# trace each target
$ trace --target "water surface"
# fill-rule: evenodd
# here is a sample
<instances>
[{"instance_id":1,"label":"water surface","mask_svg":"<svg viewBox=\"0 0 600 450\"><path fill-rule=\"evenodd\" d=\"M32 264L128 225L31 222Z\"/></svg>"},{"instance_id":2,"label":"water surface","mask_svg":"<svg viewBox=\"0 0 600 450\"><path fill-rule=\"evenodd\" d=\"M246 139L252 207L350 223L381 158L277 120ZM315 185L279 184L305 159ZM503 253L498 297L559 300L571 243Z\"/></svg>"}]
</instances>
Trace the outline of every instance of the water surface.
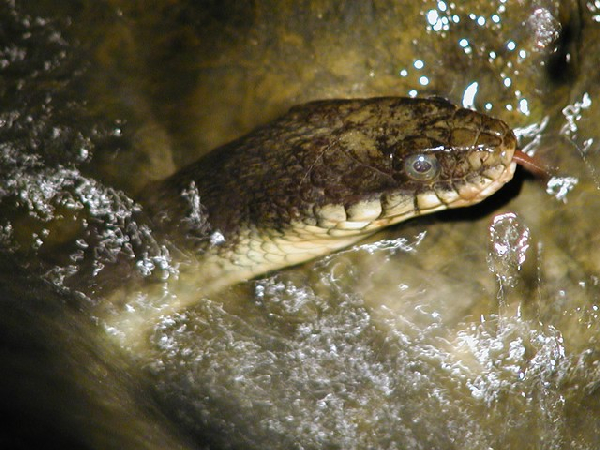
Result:
<instances>
[{"instance_id":1,"label":"water surface","mask_svg":"<svg viewBox=\"0 0 600 450\"><path fill-rule=\"evenodd\" d=\"M593 449L599 447L599 259L597 255L598 157L598 54L600 6L592 2L339 2L155 2L154 9L132 2L56 2L41 1L1 2L0 229L4 388L10 414L8 443L26 448L38 437L53 436L73 448L470 448ZM118 346L114 330L106 330L97 311L105 311L107 293L147 275L155 287L178 271L178 262L138 214L137 196L149 180L163 178L213 148L277 116L292 105L319 98L359 97L376 95L441 96L506 120L517 131L523 147L558 169L548 185L519 172L511 184L480 206L424 218L389 229L346 251L199 299L197 305L158 322L150 339L151 355L142 357ZM132 296L123 300L134 310L148 298Z\"/></svg>"}]
</instances>

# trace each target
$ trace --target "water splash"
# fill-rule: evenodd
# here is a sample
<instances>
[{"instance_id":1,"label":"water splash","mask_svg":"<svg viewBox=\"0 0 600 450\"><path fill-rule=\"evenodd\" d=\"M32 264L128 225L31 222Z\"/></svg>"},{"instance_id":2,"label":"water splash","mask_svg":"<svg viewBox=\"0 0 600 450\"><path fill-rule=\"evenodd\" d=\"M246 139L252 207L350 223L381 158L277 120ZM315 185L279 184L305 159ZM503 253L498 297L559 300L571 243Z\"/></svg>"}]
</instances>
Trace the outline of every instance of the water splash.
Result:
<instances>
[{"instance_id":1,"label":"water splash","mask_svg":"<svg viewBox=\"0 0 600 450\"><path fill-rule=\"evenodd\" d=\"M579 180L574 177L553 177L547 182L546 193L549 195L553 196L556 200L561 201L564 203L567 203L567 196L577 184Z\"/></svg>"},{"instance_id":2,"label":"water splash","mask_svg":"<svg viewBox=\"0 0 600 450\"><path fill-rule=\"evenodd\" d=\"M496 275L497 280L501 287L515 287L519 279L518 274L526 258L526 253L530 244L530 237L529 228L525 225L521 223L514 212L496 215L490 228L491 250L488 255L487 261L489 270Z\"/></svg>"},{"instance_id":3,"label":"water splash","mask_svg":"<svg viewBox=\"0 0 600 450\"><path fill-rule=\"evenodd\" d=\"M418 247L427 235L427 231L423 231L415 236L412 240L407 238L385 239L378 240L374 242L369 242L353 246L345 250L340 251L333 255L329 255L321 259L320 262L327 263L333 258L337 258L336 255L340 255L359 252L364 252L369 255L384 252L390 255L394 255L400 252L403 253L415 253Z\"/></svg>"},{"instance_id":4,"label":"water splash","mask_svg":"<svg viewBox=\"0 0 600 450\"><path fill-rule=\"evenodd\" d=\"M566 122L561 129L560 133L566 136L575 137L578 130L577 122L582 119L584 110L585 111L591 107L592 103L589 93L585 92L582 96L581 101L577 101L572 104L568 105L563 108L562 112L566 120Z\"/></svg>"},{"instance_id":5,"label":"water splash","mask_svg":"<svg viewBox=\"0 0 600 450\"><path fill-rule=\"evenodd\" d=\"M588 92L584 92L580 101L577 101L564 107L562 111L565 118L565 122L560 130L560 134L566 136L571 144L578 150L585 166L592 179L597 190L600 190L600 177L597 172L595 164L589 161L589 154L594 142L594 138L588 138L581 142L578 135L579 127L578 122L583 119L585 113L589 113L592 105L592 101Z\"/></svg>"}]
</instances>

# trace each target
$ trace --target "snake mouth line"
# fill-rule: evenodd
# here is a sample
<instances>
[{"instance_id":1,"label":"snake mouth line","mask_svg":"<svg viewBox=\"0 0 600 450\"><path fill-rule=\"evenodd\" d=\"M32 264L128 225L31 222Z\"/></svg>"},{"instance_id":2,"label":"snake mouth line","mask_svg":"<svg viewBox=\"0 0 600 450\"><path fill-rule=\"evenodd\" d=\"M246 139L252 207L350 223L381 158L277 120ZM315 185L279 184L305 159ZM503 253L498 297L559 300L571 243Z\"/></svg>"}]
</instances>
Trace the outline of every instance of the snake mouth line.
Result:
<instances>
[{"instance_id":1,"label":"snake mouth line","mask_svg":"<svg viewBox=\"0 0 600 450\"><path fill-rule=\"evenodd\" d=\"M306 234L310 233L317 237L321 236L326 238L337 237L341 238L370 233L380 228L397 223L412 217L439 210L469 206L477 203L496 192L513 177L517 163L513 161L506 165L498 165L498 169L487 175L480 174L476 179L470 181L452 182L452 189L442 188L435 188L430 192L419 194L411 194L391 193L358 202L348 206L340 205L327 205L314 209L314 219L296 225Z\"/></svg>"}]
</instances>

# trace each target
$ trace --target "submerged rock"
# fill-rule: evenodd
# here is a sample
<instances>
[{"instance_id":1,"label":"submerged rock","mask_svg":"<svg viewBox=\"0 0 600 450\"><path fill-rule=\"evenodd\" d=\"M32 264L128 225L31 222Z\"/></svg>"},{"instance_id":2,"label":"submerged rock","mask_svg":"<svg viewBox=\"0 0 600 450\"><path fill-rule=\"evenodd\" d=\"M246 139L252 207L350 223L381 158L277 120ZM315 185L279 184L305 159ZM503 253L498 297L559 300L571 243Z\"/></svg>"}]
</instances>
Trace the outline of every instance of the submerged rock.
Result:
<instances>
[{"instance_id":1,"label":"submerged rock","mask_svg":"<svg viewBox=\"0 0 600 450\"><path fill-rule=\"evenodd\" d=\"M71 448L518 448L597 448L600 440L598 382L599 261L594 213L598 187L598 127L597 48L599 8L590 3L525 2L312 2L300 9L295 2L156 2L152 11L133 2L75 2L56 7L56 1L3 2L0 57L3 103L0 114L0 256L2 393L10 419L2 429L9 445L26 448L51 439ZM410 222L380 234L352 249L199 299L198 305L161 320L150 337L153 353L142 358L117 345L94 315L112 288L146 279L156 293L165 277L177 276L176 257L161 246L134 199L148 180L162 178L216 146L268 121L292 105L319 98L438 94L503 119L516 128L522 145L558 168L558 177L579 182L558 200L539 183L522 175L497 197L479 207ZM508 229L494 227L494 215L511 219Z\"/></svg>"}]
</instances>

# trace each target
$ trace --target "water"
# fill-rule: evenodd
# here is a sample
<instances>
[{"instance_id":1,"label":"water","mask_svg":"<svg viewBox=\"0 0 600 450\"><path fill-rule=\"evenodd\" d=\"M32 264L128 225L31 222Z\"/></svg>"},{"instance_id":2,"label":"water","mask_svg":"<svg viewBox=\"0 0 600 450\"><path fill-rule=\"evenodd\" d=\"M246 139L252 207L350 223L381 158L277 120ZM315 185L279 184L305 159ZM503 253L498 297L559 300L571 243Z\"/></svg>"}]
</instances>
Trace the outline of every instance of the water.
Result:
<instances>
[{"instance_id":1,"label":"water","mask_svg":"<svg viewBox=\"0 0 600 450\"><path fill-rule=\"evenodd\" d=\"M1 344L4 409L9 415L2 438L12 447L28 448L50 437L70 448L342 448L595 449L600 445L598 420L600 261L597 251L598 168L598 5L544 2L411 2L390 4L307 2L299 11L286 2L229 3L227 11L209 2L157 2L152 12L128 2L75 2L71 3L2 1L1 63L3 104L0 113L0 234ZM379 95L427 95L431 92L491 113L518 128L522 146L559 169L547 186L522 174L500 193L476 208L449 212L400 225L346 251L198 299L197 305L160 318L148 339L150 351L142 355L120 348L97 315L114 289L131 287L123 303L131 308L152 306L151 297L185 266L144 220L135 199L148 180L161 178L214 147L276 116L292 104L319 98ZM170 288L165 295L194 297L193 283L187 291Z\"/></svg>"}]
</instances>

